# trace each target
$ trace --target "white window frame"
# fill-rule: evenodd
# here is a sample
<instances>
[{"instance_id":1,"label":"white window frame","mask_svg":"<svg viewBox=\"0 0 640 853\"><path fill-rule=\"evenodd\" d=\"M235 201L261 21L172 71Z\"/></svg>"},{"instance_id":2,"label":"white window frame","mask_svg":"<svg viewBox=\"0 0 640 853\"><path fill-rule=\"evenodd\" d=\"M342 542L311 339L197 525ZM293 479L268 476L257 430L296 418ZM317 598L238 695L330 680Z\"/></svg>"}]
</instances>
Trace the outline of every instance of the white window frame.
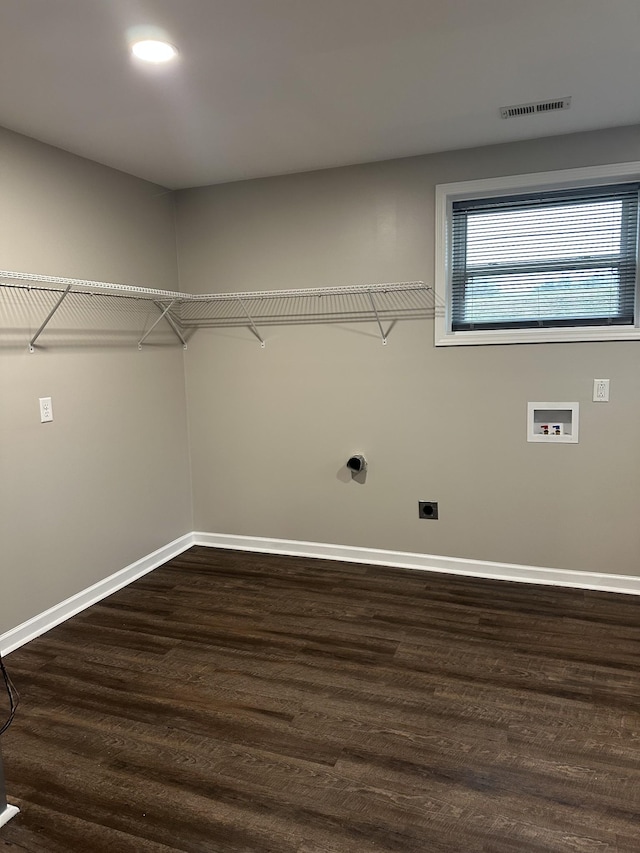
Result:
<instances>
[{"instance_id":1,"label":"white window frame","mask_svg":"<svg viewBox=\"0 0 640 853\"><path fill-rule=\"evenodd\" d=\"M640 325L637 285L635 319L635 325L619 325L455 331L451 327L451 262L452 240L452 205L456 201L537 191L541 192L636 181L640 180L640 162L625 163L443 184L436 186L435 285L435 346L596 341L640 339Z\"/></svg>"}]
</instances>

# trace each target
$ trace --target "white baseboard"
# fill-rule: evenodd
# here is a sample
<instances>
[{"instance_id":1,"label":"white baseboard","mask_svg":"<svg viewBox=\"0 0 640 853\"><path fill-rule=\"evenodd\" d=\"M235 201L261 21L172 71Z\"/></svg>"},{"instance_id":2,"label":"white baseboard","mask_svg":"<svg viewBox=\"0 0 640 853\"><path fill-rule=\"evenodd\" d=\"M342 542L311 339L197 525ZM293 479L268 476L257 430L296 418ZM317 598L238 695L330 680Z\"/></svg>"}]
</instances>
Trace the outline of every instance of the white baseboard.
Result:
<instances>
[{"instance_id":1,"label":"white baseboard","mask_svg":"<svg viewBox=\"0 0 640 853\"><path fill-rule=\"evenodd\" d=\"M183 536L5 633L0 636L0 654L6 655L182 553L194 545L255 552L308 557L492 579L640 595L640 577L483 561L423 554L292 540L199 532L192 532Z\"/></svg>"},{"instance_id":2,"label":"white baseboard","mask_svg":"<svg viewBox=\"0 0 640 853\"><path fill-rule=\"evenodd\" d=\"M11 805L7 805L5 809L0 813L0 828L3 826L16 815L19 813L19 809L15 806Z\"/></svg>"},{"instance_id":3,"label":"white baseboard","mask_svg":"<svg viewBox=\"0 0 640 853\"><path fill-rule=\"evenodd\" d=\"M640 577L503 563L439 556L417 553L394 551L291 540L197 532L193 532L193 544L211 547L327 559L466 576L630 594L640 595Z\"/></svg>"},{"instance_id":4,"label":"white baseboard","mask_svg":"<svg viewBox=\"0 0 640 853\"><path fill-rule=\"evenodd\" d=\"M0 636L0 654L6 655L76 614L120 589L188 549L193 543L193 533L188 533L104 579L10 630Z\"/></svg>"}]
</instances>

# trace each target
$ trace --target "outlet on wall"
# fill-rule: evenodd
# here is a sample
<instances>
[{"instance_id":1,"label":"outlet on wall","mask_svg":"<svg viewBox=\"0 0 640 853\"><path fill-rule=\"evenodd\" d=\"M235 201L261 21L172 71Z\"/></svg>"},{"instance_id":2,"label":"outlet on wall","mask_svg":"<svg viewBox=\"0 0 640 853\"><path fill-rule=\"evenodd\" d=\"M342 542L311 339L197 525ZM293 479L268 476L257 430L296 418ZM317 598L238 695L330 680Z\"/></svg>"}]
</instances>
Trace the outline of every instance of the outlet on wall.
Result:
<instances>
[{"instance_id":1,"label":"outlet on wall","mask_svg":"<svg viewBox=\"0 0 640 853\"><path fill-rule=\"evenodd\" d=\"M52 422L53 420L52 401L52 397L45 397L39 398L40 412L40 417L41 423Z\"/></svg>"},{"instance_id":2,"label":"outlet on wall","mask_svg":"<svg viewBox=\"0 0 640 853\"><path fill-rule=\"evenodd\" d=\"M593 384L593 402L609 402L609 389L610 379L594 379Z\"/></svg>"},{"instance_id":3,"label":"outlet on wall","mask_svg":"<svg viewBox=\"0 0 640 853\"><path fill-rule=\"evenodd\" d=\"M422 519L427 519L438 520L438 501L419 501L419 517Z\"/></svg>"}]
</instances>

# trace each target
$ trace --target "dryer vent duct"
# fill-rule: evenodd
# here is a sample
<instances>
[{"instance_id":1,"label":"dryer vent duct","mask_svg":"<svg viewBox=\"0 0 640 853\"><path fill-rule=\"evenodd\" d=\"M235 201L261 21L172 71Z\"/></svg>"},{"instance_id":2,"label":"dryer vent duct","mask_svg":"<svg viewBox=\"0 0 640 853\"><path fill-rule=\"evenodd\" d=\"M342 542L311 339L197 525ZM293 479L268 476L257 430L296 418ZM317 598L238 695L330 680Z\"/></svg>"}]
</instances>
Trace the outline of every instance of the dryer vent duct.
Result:
<instances>
[{"instance_id":1,"label":"dryer vent duct","mask_svg":"<svg viewBox=\"0 0 640 853\"><path fill-rule=\"evenodd\" d=\"M347 468L352 472L352 474L364 473L367 468L367 463L364 455L357 454L350 457L346 464Z\"/></svg>"}]
</instances>

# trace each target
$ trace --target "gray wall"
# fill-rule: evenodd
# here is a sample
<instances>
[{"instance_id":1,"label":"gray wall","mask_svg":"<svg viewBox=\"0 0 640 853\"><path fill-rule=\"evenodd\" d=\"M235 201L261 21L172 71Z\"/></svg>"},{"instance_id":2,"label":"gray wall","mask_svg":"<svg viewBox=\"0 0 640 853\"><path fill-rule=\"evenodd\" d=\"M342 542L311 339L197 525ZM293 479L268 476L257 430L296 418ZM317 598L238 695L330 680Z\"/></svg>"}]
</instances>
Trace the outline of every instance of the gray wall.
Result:
<instances>
[{"instance_id":1,"label":"gray wall","mask_svg":"<svg viewBox=\"0 0 640 853\"><path fill-rule=\"evenodd\" d=\"M384 348L374 326L363 324L267 328L264 351L245 329L198 330L186 356L195 528L204 531L279 537L596 571L638 574L640 486L640 352L638 342L434 348L431 321L398 323ZM185 191L176 195L180 278L183 289L205 292L301 287L414 279L433 281L434 187L437 183L640 159L639 126ZM528 400L579 401L582 407L579 445L549 446L526 443L526 405ZM364 451L371 461L367 483L359 484L346 477L343 462L354 451ZM593 377L611 379L611 403L591 403ZM440 521L418 520L417 499L440 501Z\"/></svg>"},{"instance_id":2,"label":"gray wall","mask_svg":"<svg viewBox=\"0 0 640 853\"><path fill-rule=\"evenodd\" d=\"M156 316L152 306L78 297L68 300L32 355L25 346L52 302L48 296L0 291L0 634L190 530L270 536L637 575L640 447L640 359L636 342L435 349L431 321L397 323L385 348L371 324L269 327L264 351L246 329L198 330L184 359L170 332L160 326L142 353L135 342ZM638 127L186 191L176 194L180 278L176 266L173 197L165 190L12 133L0 131L0 268L117 281L155 287L201 291L286 288L433 277L433 187L440 182L638 159L640 148ZM578 446L542 446L525 443L526 401L547 399L581 402L581 440ZM353 482L343 464L355 450L367 453L371 468L365 484ZM611 404L591 404L591 382L594 376L611 378ZM440 500L441 519L434 523L417 520L417 499ZM39 424L37 397L53 396L54 423Z\"/></svg>"},{"instance_id":3,"label":"gray wall","mask_svg":"<svg viewBox=\"0 0 640 853\"><path fill-rule=\"evenodd\" d=\"M72 297L42 338L42 349L30 355L26 343L43 318L51 298L37 294L17 294L0 290L0 634L192 529L182 348L160 330L149 348L139 353L135 344L141 328L148 327L157 309L135 303L127 308L99 297ZM177 288L172 196L163 189L3 130L0 135L0 265L1 269L124 282L146 287ZM39 396L53 396L54 423L39 424Z\"/></svg>"}]
</instances>

